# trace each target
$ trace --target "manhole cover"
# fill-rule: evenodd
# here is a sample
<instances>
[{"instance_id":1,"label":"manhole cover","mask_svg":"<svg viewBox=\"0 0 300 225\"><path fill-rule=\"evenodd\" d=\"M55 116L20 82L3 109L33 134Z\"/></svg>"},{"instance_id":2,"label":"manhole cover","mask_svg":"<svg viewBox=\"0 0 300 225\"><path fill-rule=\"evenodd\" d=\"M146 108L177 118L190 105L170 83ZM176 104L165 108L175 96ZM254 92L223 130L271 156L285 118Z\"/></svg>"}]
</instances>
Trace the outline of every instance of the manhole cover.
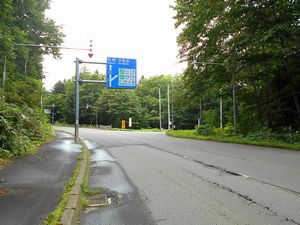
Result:
<instances>
[{"instance_id":1,"label":"manhole cover","mask_svg":"<svg viewBox=\"0 0 300 225\"><path fill-rule=\"evenodd\" d=\"M91 196L88 197L89 207L93 207L106 206L108 203L107 195L105 194L100 194Z\"/></svg>"}]
</instances>

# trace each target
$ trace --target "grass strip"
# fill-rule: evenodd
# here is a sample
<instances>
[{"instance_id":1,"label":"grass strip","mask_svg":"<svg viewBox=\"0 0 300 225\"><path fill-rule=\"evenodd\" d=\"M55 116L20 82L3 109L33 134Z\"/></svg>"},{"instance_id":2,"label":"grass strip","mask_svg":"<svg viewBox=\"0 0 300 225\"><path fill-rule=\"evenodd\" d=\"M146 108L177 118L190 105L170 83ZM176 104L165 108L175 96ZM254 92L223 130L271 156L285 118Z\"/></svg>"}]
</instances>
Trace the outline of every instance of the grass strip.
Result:
<instances>
[{"instance_id":1,"label":"grass strip","mask_svg":"<svg viewBox=\"0 0 300 225\"><path fill-rule=\"evenodd\" d=\"M252 145L268 147L279 148L294 150L300 150L300 144L298 143L292 144L281 142L276 140L272 141L255 141L247 139L247 137L239 136L203 136L195 134L195 130L167 130L166 134L173 137L184 138L201 140L208 141L212 141L230 143L241 144Z\"/></svg>"}]
</instances>

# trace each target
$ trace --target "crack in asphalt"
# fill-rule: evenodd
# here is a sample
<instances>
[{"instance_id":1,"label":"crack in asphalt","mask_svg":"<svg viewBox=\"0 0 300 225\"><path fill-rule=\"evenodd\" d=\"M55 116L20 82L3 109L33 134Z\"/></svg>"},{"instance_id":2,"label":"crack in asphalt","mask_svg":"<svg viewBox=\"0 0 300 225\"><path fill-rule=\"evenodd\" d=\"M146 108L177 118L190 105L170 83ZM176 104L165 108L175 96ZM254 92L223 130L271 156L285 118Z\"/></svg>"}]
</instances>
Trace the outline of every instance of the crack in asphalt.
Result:
<instances>
[{"instance_id":1,"label":"crack in asphalt","mask_svg":"<svg viewBox=\"0 0 300 225\"><path fill-rule=\"evenodd\" d=\"M245 179L251 180L268 185L294 194L298 196L300 196L300 192L295 191L281 186L264 181L251 177L247 175L236 172L234 172L224 168L198 160L196 160L185 155L180 154L176 153L166 150L165 149L150 145L151 144L139 144L150 148L151 148L168 153L190 161L204 165L205 167L214 169L233 176L239 176L244 178Z\"/></svg>"},{"instance_id":2,"label":"crack in asphalt","mask_svg":"<svg viewBox=\"0 0 300 225\"><path fill-rule=\"evenodd\" d=\"M141 143L143 144L134 144L120 145L108 146L112 148L114 147L135 146L143 146L171 154L178 157L200 164L208 168L209 168L220 171L229 175L233 176L237 176L250 180L277 188L294 194L298 196L300 195L300 192L295 191L284 187L254 178L251 177L240 173L234 172L224 168L198 160L193 159L185 155L180 154L169 151L162 148L145 143ZM206 182L212 186L215 187L220 188L233 194L249 202L249 205L252 204L259 206L273 214L273 215L283 219L283 221L286 221L292 223L296 225L300 225L300 223L283 215L281 215L276 212L269 207L262 204L254 200L248 196L237 192L230 188L216 182L212 181L209 180L201 176L200 175L187 170L184 170L187 172L199 178L204 182Z\"/></svg>"},{"instance_id":3,"label":"crack in asphalt","mask_svg":"<svg viewBox=\"0 0 300 225\"><path fill-rule=\"evenodd\" d=\"M273 215L278 217L283 218L284 221L290 222L296 225L300 225L300 223L299 223L294 220L287 217L283 215L281 215L276 212L269 207L262 204L254 200L248 196L237 192L230 188L213 181L211 181L207 179L200 175L185 169L182 169L185 171L202 180L202 181L207 183L214 187L220 188L231 193L236 195L241 198L249 202L249 206L251 204L257 205L272 213Z\"/></svg>"}]
</instances>

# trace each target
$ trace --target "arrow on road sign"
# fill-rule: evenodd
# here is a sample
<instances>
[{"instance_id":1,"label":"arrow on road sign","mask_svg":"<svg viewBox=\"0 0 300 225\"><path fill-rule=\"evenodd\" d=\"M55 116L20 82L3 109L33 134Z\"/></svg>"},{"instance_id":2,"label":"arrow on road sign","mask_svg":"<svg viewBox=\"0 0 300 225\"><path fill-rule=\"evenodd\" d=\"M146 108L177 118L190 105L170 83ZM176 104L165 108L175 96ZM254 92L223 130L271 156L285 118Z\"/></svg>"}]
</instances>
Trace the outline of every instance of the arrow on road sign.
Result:
<instances>
[{"instance_id":1,"label":"arrow on road sign","mask_svg":"<svg viewBox=\"0 0 300 225\"><path fill-rule=\"evenodd\" d=\"M112 81L117 78L118 78L118 75L116 75L112 77L111 78L111 74L110 73L110 78L109 83L110 81L110 87L112 87Z\"/></svg>"}]
</instances>

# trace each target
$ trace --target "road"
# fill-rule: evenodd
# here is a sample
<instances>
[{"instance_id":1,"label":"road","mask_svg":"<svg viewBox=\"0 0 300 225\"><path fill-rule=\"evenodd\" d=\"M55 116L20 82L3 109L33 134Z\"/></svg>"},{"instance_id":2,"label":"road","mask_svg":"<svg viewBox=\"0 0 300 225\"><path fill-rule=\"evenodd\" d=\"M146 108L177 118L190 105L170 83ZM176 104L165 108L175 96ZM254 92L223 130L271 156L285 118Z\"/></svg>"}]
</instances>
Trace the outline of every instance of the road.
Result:
<instances>
[{"instance_id":1,"label":"road","mask_svg":"<svg viewBox=\"0 0 300 225\"><path fill-rule=\"evenodd\" d=\"M300 152L287 150L193 140L180 139L167 136L163 133L106 131L80 128L80 136L89 141L89 147L91 151L91 164L90 187L103 187L118 192L119 202L109 207L84 213L81 218L81 224L159 224L163 225L180 224L205 224L209 225L234 224L300 224ZM73 128L59 128L71 132L73 132Z\"/></svg>"}]
</instances>

